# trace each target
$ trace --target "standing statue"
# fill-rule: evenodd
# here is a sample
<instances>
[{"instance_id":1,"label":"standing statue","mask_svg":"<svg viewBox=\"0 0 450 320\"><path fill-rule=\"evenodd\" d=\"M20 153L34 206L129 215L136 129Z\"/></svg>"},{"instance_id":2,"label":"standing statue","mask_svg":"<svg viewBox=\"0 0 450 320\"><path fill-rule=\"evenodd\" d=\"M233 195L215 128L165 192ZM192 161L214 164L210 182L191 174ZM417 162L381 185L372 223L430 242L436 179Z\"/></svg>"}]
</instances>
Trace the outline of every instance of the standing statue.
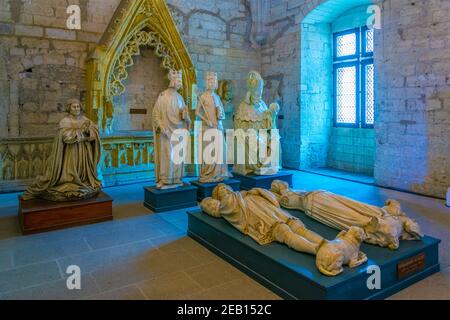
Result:
<instances>
[{"instance_id":1,"label":"standing statue","mask_svg":"<svg viewBox=\"0 0 450 320\"><path fill-rule=\"evenodd\" d=\"M217 130L216 133L221 135L223 142L221 145L221 150L215 150L216 153L214 157L205 163L205 158L202 162L199 183L210 183L221 182L230 177L229 176L227 165L227 157L224 130L222 120L225 120L225 114L223 106L219 96L215 92L218 86L217 74L212 72L206 72L206 92L199 97L199 104L196 111L197 117L202 121L203 133L210 129ZM215 141L203 142L203 150L207 150L215 145Z\"/></svg>"},{"instance_id":2,"label":"standing statue","mask_svg":"<svg viewBox=\"0 0 450 320\"><path fill-rule=\"evenodd\" d=\"M54 140L50 162L47 168L45 175L37 178L35 182L29 186L23 197L24 201L35 198L40 198L51 201L72 201L91 198L98 194L101 189L101 183L98 177L97 171L101 156L101 143L98 128L92 121L82 115L82 106L79 100L68 100L66 111L70 114L59 122L59 129Z\"/></svg>"},{"instance_id":3,"label":"standing statue","mask_svg":"<svg viewBox=\"0 0 450 320\"><path fill-rule=\"evenodd\" d=\"M249 146L249 140L246 140L245 147L245 164L236 164L234 170L237 173L243 175L273 175L278 173L280 160L280 147L278 130L276 130L276 118L280 110L280 106L276 103L271 104L269 109L262 98L264 82L260 74L255 71L251 71L247 78L247 87L248 91L245 99L240 105L235 113L234 124L236 135L244 134L244 140L246 130L255 130L257 138L257 145L253 146ZM260 130L267 131L266 137L260 135ZM268 149L263 152L258 149L264 146ZM273 145L276 146L275 150L271 150ZM274 144L269 143L274 138ZM257 152L249 152L252 150Z\"/></svg>"},{"instance_id":4,"label":"standing statue","mask_svg":"<svg viewBox=\"0 0 450 320\"><path fill-rule=\"evenodd\" d=\"M277 241L287 245L294 250L314 255L316 255L319 248L325 241L322 237L307 229L300 220L292 216L281 208L275 196L267 190L256 188L249 191L234 192L230 187L224 184L219 184L213 191L213 198L206 198L201 202L201 206L205 213L218 218L222 217L242 233L249 236L262 246Z\"/></svg>"},{"instance_id":5,"label":"standing statue","mask_svg":"<svg viewBox=\"0 0 450 320\"><path fill-rule=\"evenodd\" d=\"M234 95L232 82L228 80L219 80L218 95L220 96L224 109L226 118L224 121L224 129L233 129L234 117L234 110L233 101Z\"/></svg>"},{"instance_id":6,"label":"standing statue","mask_svg":"<svg viewBox=\"0 0 450 320\"><path fill-rule=\"evenodd\" d=\"M169 189L179 187L183 185L182 178L184 175L184 163L178 164L173 161L174 144L171 140L173 133L179 129L185 129L189 130L191 123L188 109L182 97L178 92L182 87L182 72L171 70L169 73L169 79L170 81L169 88L160 94L153 109L153 127L155 135L155 172L157 187L159 189Z\"/></svg>"},{"instance_id":7,"label":"standing statue","mask_svg":"<svg viewBox=\"0 0 450 320\"><path fill-rule=\"evenodd\" d=\"M366 234L365 242L394 250L399 248L399 240L419 240L423 237L418 224L415 220L409 218L402 210L399 202L392 200L388 200L385 207L382 208L353 200L348 198L325 191L320 191L304 192L291 190L285 182L277 180L273 182L271 191L276 195L280 203L284 208L304 211L306 215L334 229L346 231L355 226L362 228Z\"/></svg>"}]
</instances>

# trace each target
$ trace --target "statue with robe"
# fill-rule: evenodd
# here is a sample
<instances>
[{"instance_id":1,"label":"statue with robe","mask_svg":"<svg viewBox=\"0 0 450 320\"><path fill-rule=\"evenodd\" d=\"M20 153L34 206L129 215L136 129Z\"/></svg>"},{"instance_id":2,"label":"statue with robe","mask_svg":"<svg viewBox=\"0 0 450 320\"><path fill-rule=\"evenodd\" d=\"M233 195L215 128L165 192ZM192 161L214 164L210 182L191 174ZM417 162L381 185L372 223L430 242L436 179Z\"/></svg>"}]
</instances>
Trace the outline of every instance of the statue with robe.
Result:
<instances>
[{"instance_id":1,"label":"statue with robe","mask_svg":"<svg viewBox=\"0 0 450 320\"><path fill-rule=\"evenodd\" d=\"M219 184L213 191L213 197L204 199L200 204L204 212L212 217L223 218L228 221L231 225L242 233L249 236L259 244L264 245L277 241L284 244L297 251L307 253L312 255L316 255L321 245L326 242L321 236L307 229L301 221L291 215L281 208L274 194L267 190L256 188L249 191L234 192L231 187L224 184Z\"/></svg>"},{"instance_id":2,"label":"statue with robe","mask_svg":"<svg viewBox=\"0 0 450 320\"><path fill-rule=\"evenodd\" d=\"M276 103L271 104L269 108L262 99L264 85L264 81L259 73L255 71L251 71L247 78L247 87L248 91L245 98L236 111L234 118L234 126L238 140L245 141L245 163L237 163L234 168L234 172L243 175L272 175L277 174L280 168L280 139L276 124L276 119L281 107ZM253 140L248 138L250 132L254 133L256 137L256 144L251 146Z\"/></svg>"},{"instance_id":3,"label":"statue with robe","mask_svg":"<svg viewBox=\"0 0 450 320\"><path fill-rule=\"evenodd\" d=\"M39 198L51 201L73 201L87 199L94 197L101 191L101 183L98 177L98 167L101 157L101 144L98 127L90 120L82 115L82 107L81 102L75 99L68 102L66 109L69 115L61 120L58 131L55 137L49 164L44 175L37 178L35 182L30 185L23 196L24 200Z\"/></svg>"},{"instance_id":4,"label":"statue with robe","mask_svg":"<svg viewBox=\"0 0 450 320\"><path fill-rule=\"evenodd\" d=\"M388 200L383 208L356 201L330 192L321 190L309 192L291 190L285 182L277 180L273 182L271 191L276 195L281 206L285 208L303 211L306 215L323 224L335 229L343 231L347 231L352 227L360 227L365 231L366 235L365 242L394 250L399 248L400 240L420 240L423 236L420 230L420 227L416 221L408 217L402 210L399 202L392 200Z\"/></svg>"},{"instance_id":5,"label":"statue with robe","mask_svg":"<svg viewBox=\"0 0 450 320\"><path fill-rule=\"evenodd\" d=\"M158 189L169 189L179 187L183 185L182 179L184 176L184 161L174 161L174 148L179 141L174 141L177 139L172 139L174 134L179 129L189 130L191 123L188 109L182 97L178 92L182 87L182 72L172 70L168 73L170 82L169 88L160 94L154 107L152 116L154 135L155 133L155 176Z\"/></svg>"},{"instance_id":6,"label":"statue with robe","mask_svg":"<svg viewBox=\"0 0 450 320\"><path fill-rule=\"evenodd\" d=\"M212 183L221 182L229 178L227 163L227 156L224 131L222 122L225 118L224 108L220 98L216 92L218 84L217 74L212 72L206 72L206 90L199 98L199 103L196 110L196 114L202 123L202 129L203 135L209 130L215 130L214 138L219 140L206 141L202 139L202 162L200 172L199 183ZM212 150L214 151L214 155L208 153ZM207 153L208 159L203 158Z\"/></svg>"},{"instance_id":7,"label":"statue with robe","mask_svg":"<svg viewBox=\"0 0 450 320\"><path fill-rule=\"evenodd\" d=\"M233 129L234 117L234 110L233 101L234 95L232 82L229 80L219 80L218 95L220 96L222 103L224 107L225 115L224 125L224 129Z\"/></svg>"}]
</instances>

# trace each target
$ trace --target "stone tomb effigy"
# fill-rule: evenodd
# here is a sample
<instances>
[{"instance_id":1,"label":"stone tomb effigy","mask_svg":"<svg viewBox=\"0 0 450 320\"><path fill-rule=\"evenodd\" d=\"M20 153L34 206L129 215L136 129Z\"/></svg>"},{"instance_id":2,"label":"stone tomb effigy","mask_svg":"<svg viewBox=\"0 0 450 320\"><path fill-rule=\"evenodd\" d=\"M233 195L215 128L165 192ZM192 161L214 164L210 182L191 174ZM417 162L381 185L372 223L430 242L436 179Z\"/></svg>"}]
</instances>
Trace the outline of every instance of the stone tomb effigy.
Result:
<instances>
[{"instance_id":1,"label":"stone tomb effigy","mask_svg":"<svg viewBox=\"0 0 450 320\"><path fill-rule=\"evenodd\" d=\"M440 270L438 250L440 240L426 236L420 241L402 241L399 249L395 251L368 244L362 244L361 249L369 258L368 263L354 269L346 268L343 274L336 277L329 277L322 275L316 267L314 256L297 252L284 245L277 243L261 246L249 237L242 234L223 219L217 219L209 216L199 210L188 213L188 234L192 238L277 294L286 299L315 300L361 300L384 299L439 271ZM328 239L334 239L339 232L315 221L298 211L290 211L291 214L298 217L303 221L307 228L316 232ZM381 279L381 289L376 289L371 286L378 268Z\"/></svg>"}]
</instances>

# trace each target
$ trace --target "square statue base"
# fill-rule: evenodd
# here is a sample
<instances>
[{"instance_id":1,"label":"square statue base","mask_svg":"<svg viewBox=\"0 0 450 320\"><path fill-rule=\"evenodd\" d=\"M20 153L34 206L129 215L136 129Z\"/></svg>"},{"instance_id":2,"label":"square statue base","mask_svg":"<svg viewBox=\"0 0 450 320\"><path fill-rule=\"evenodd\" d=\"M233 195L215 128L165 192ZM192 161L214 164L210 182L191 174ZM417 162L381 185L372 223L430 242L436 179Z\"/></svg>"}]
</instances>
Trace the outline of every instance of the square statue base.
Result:
<instances>
[{"instance_id":1,"label":"square statue base","mask_svg":"<svg viewBox=\"0 0 450 320\"><path fill-rule=\"evenodd\" d=\"M270 190L273 181L278 180L284 181L288 183L292 188L293 180L293 174L282 171L274 175L265 176L251 175L246 176L232 172L235 179L241 181L241 190L250 190L254 188L261 188Z\"/></svg>"},{"instance_id":2,"label":"square statue base","mask_svg":"<svg viewBox=\"0 0 450 320\"><path fill-rule=\"evenodd\" d=\"M186 185L177 188L164 190L157 189L156 186L144 188L145 193L145 197L144 206L156 213L176 210L185 208L189 208L198 206L197 197L197 187L191 185L185 184Z\"/></svg>"},{"instance_id":3,"label":"square statue base","mask_svg":"<svg viewBox=\"0 0 450 320\"><path fill-rule=\"evenodd\" d=\"M197 198L199 202L206 198L211 197L213 192L214 188L221 183L223 183L229 186L235 191L240 191L240 181L232 179L229 179L222 182L212 183L201 183L198 181L192 181L191 184L197 187L198 191Z\"/></svg>"},{"instance_id":4,"label":"square statue base","mask_svg":"<svg viewBox=\"0 0 450 320\"><path fill-rule=\"evenodd\" d=\"M83 225L113 220L112 209L112 205L113 199L109 197L106 193L100 192L96 197L85 200L65 202L55 202L39 199L24 200L20 195L19 200L19 219L21 228L24 235Z\"/></svg>"},{"instance_id":5,"label":"square statue base","mask_svg":"<svg viewBox=\"0 0 450 320\"><path fill-rule=\"evenodd\" d=\"M369 257L369 262L353 269L346 267L341 275L334 277L328 277L321 274L316 267L314 256L295 251L285 245L276 242L262 246L249 237L242 234L223 219L215 219L199 210L188 214L188 232L189 236L242 271L285 299L316 300L376 300L386 298L437 272L440 270L438 248L440 240L426 236L420 241L401 241L400 248L395 251L364 243L360 249ZM329 239L334 239L338 232L313 220L300 212L290 211L290 213L300 218L309 229L314 231ZM380 278L381 288L371 290L367 284L372 284L378 275Z\"/></svg>"}]
</instances>

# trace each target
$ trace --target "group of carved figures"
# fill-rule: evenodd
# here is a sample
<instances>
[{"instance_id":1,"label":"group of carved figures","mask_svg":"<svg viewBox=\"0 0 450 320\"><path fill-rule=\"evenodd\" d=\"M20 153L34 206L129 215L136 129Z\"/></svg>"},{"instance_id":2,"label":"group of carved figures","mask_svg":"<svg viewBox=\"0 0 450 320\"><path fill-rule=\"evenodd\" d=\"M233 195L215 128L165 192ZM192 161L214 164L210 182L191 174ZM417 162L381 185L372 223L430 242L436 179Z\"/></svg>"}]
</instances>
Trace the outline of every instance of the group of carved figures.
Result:
<instances>
[{"instance_id":1,"label":"group of carved figures","mask_svg":"<svg viewBox=\"0 0 450 320\"><path fill-rule=\"evenodd\" d=\"M419 225L405 214L397 201L390 200L381 208L356 201L325 191L306 192L291 190L286 183L279 181L274 182L270 191L257 188L249 191L235 192L227 185L219 183L230 177L225 163L202 164L200 182L218 182L212 197L202 201L201 206L204 212L214 217L223 217L237 229L262 245L278 241L297 251L315 255L317 268L326 276L335 276L343 272L343 266L356 267L368 261L366 255L360 251L361 242L365 242L394 250L399 247L400 240L419 240L422 236ZM101 191L101 182L97 171L101 156L101 143L97 126L82 114L82 104L77 100L70 100L67 105L68 116L61 121L46 168L45 174L37 178L24 194L23 199L41 198L52 201L69 201L91 198ZM157 188L165 189L181 186L184 173L184 163L173 163L174 143L171 135L178 129L190 129L191 123L188 108L178 91L182 86L182 73L172 70L169 74L170 83L169 88L160 94L153 110L153 122L155 137L155 171ZM270 130L276 128L275 119L280 107L275 103L269 107L262 101L263 81L258 72L250 72L247 81L248 93L234 115L235 129L247 129ZM223 130L222 122L225 118L224 106L216 92L218 83L216 74L209 72L206 77L207 89L200 97L196 114L205 129ZM307 216L341 232L335 240L329 241L305 227L301 221L282 208L304 211ZM249 163L235 165L235 172L242 174L275 174L279 167L259 162Z\"/></svg>"},{"instance_id":2,"label":"group of carved figures","mask_svg":"<svg viewBox=\"0 0 450 320\"><path fill-rule=\"evenodd\" d=\"M213 196L202 201L201 206L204 212L214 217L223 218L242 233L250 237L262 246L276 241L285 244L294 250L316 256L316 265L320 272L327 276L336 276L342 273L346 264L352 269L367 262L367 256L359 250L362 242L394 250L399 248L400 240L420 240L423 236L417 223L403 212L399 203L394 200L388 200L383 208L360 202L322 190L309 192L291 190L286 182L274 181L271 190L256 188L249 191L234 192L228 185L220 184L214 189ZM307 229L301 220L287 212L283 208L302 211L309 217L321 223L337 230L341 231L335 240L329 241L312 231Z\"/></svg>"},{"instance_id":3,"label":"group of carved figures","mask_svg":"<svg viewBox=\"0 0 450 320\"><path fill-rule=\"evenodd\" d=\"M191 123L188 109L182 97L178 92L182 85L182 73L177 71L170 71L169 76L170 84L168 89L159 95L153 111L153 127L155 134L155 168L157 187L161 189L167 189L179 187L182 183L184 163L173 162L174 143L171 139L175 131L184 128L190 129ZM251 71L247 78L247 95L234 114L234 129L242 129L240 134L244 134L249 128L258 132L265 130L269 132L276 128L276 119L280 108L278 104L273 104L268 108L262 99L264 82L259 72ZM197 119L202 122L203 131L214 129L222 132L225 137L223 123L226 118L226 110L216 90L219 88L217 74L212 72L206 72L206 91L200 95L196 112ZM253 153L248 151L251 147L249 139L244 138L240 141L245 141L245 161L235 165L234 170L237 174L248 175L252 174L259 175L272 175L277 173L279 169L279 158L273 162L265 161L265 159L249 159L250 155L254 154L258 156L258 152ZM215 162L211 163L202 162L200 172L200 183L215 183L224 181L230 177L227 164L227 154L225 141ZM269 147L265 154L267 158L272 158L272 152L278 152ZM202 142L202 150L208 148L214 141ZM267 145L267 142L258 143L256 145ZM257 139L264 139L258 135ZM275 158L280 155L277 153Z\"/></svg>"}]
</instances>

